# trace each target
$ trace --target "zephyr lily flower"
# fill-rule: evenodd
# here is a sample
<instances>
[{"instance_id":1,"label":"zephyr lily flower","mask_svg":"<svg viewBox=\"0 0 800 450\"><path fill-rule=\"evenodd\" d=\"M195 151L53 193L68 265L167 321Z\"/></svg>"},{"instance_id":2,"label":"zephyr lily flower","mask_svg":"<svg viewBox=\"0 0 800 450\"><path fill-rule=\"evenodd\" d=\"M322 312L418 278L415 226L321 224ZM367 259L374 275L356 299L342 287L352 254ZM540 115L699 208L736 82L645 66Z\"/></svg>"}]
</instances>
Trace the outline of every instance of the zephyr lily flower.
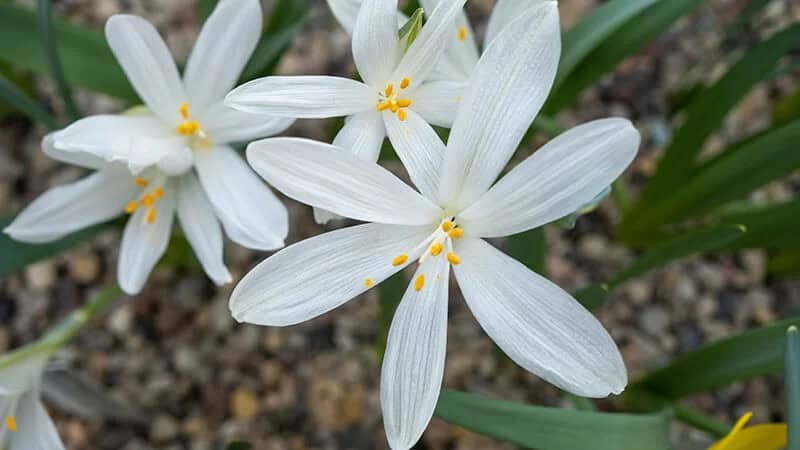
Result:
<instances>
[{"instance_id":1,"label":"zephyr lily flower","mask_svg":"<svg viewBox=\"0 0 800 450\"><path fill-rule=\"evenodd\" d=\"M48 356L40 356L16 365L0 370L0 420L0 448L7 450L63 450L64 446L51 419L40 400L42 377Z\"/></svg>"},{"instance_id":2,"label":"zephyr lily flower","mask_svg":"<svg viewBox=\"0 0 800 450\"><path fill-rule=\"evenodd\" d=\"M132 215L124 231L118 269L119 284L129 295L139 292L153 267L167 248L174 216L178 216L184 232L209 277L219 285L232 280L223 262L223 238L219 222L233 241L249 248L272 250L282 247L289 228L286 208L227 143L250 140L279 133L291 125L291 119L241 113L223 106L223 97L235 83L261 35L262 13L259 0L222 0L203 27L181 80L169 51L153 26L137 16L116 15L105 25L108 42L147 109L136 115L97 115L80 120L65 129L49 135L43 142L45 152L57 159L99 171L78 182L49 190L19 215L4 231L17 240L32 242L49 241L125 213Z\"/></svg>"},{"instance_id":3,"label":"zephyr lily flower","mask_svg":"<svg viewBox=\"0 0 800 450\"><path fill-rule=\"evenodd\" d=\"M746 425L752 417L752 413L748 412L738 420L731 432L725 437L712 445L708 450L779 450L784 448L787 444L787 428L786 424L766 424L753 426L745 428Z\"/></svg>"},{"instance_id":4,"label":"zephyr lily flower","mask_svg":"<svg viewBox=\"0 0 800 450\"><path fill-rule=\"evenodd\" d=\"M635 156L640 139L637 131L624 119L604 119L579 126L554 139L494 184L545 100L554 78L561 49L556 2L544 2L513 21L493 42L479 62L456 119L447 148L438 139L418 142L421 156L406 166L419 193L378 165L361 160L338 146L300 139L274 138L250 144L247 159L257 172L285 194L304 203L368 223L327 233L287 247L257 266L236 286L229 304L233 315L238 321L271 326L286 326L312 319L354 298L416 261L417 269L391 324L381 379L381 399L387 437L393 449L409 448L419 439L433 413L441 387L445 358L449 282L451 266L467 304L487 333L515 362L561 388L586 397L602 397L622 391L628 382L624 364L614 342L596 318L566 292L493 247L483 239L512 235L555 221L589 202L625 169Z\"/></svg>"}]
</instances>

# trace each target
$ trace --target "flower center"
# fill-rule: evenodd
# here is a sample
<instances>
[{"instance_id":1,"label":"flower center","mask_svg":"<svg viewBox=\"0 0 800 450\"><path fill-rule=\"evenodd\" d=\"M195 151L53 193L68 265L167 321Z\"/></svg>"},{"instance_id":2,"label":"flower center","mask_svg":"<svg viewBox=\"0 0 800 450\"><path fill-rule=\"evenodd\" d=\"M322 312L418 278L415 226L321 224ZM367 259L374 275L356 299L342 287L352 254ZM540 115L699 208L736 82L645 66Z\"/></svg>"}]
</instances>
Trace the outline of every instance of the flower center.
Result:
<instances>
[{"instance_id":1,"label":"flower center","mask_svg":"<svg viewBox=\"0 0 800 450\"><path fill-rule=\"evenodd\" d=\"M466 27L462 25L458 28L457 33L457 34L459 41L463 42L465 41L467 36L466 31Z\"/></svg>"},{"instance_id":2,"label":"flower center","mask_svg":"<svg viewBox=\"0 0 800 450\"><path fill-rule=\"evenodd\" d=\"M404 77L400 83L399 90L396 91L393 83L389 83L385 89L380 95L380 98L376 109L381 112L387 110L389 110L396 115L400 121L404 121L407 116L406 108L412 104L412 100L405 98L401 98L402 92L410 85L410 80L408 77Z\"/></svg>"},{"instance_id":3,"label":"flower center","mask_svg":"<svg viewBox=\"0 0 800 450\"><path fill-rule=\"evenodd\" d=\"M17 430L17 423L15 417L12 415L10 415L5 418L5 424L8 429L12 432L16 432Z\"/></svg>"},{"instance_id":4,"label":"flower center","mask_svg":"<svg viewBox=\"0 0 800 450\"><path fill-rule=\"evenodd\" d=\"M205 148L210 147L211 141L209 137L201 127L198 121L191 119L189 112L189 104L185 102L179 106L179 112L182 118L182 120L175 129L177 133L190 139L190 147L195 148Z\"/></svg>"},{"instance_id":5,"label":"flower center","mask_svg":"<svg viewBox=\"0 0 800 450\"><path fill-rule=\"evenodd\" d=\"M134 182L142 189L142 193L135 199L130 201L126 204L125 211L128 214L132 214L139 208L147 208L143 219L143 223L152 224L155 220L157 216L157 203L162 198L164 193L163 186L165 180L163 176L154 181L141 177L135 177Z\"/></svg>"}]
</instances>

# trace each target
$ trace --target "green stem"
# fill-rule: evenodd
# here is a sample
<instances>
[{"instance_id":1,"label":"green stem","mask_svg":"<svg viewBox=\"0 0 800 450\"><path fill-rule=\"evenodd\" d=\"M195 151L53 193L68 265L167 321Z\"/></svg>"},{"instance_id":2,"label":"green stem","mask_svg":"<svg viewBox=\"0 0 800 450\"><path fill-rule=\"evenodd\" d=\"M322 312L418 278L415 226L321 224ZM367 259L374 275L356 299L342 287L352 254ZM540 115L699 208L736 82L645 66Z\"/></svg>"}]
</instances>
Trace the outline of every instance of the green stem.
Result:
<instances>
[{"instance_id":1,"label":"green stem","mask_svg":"<svg viewBox=\"0 0 800 450\"><path fill-rule=\"evenodd\" d=\"M56 82L57 86L65 105L67 111L72 120L76 120L80 117L80 113L74 101L69 83L66 80L61 62L56 48L52 30L52 24L51 11L52 7L51 0L38 0L38 18L39 30L42 37L43 45L46 55L49 68L52 76Z\"/></svg>"},{"instance_id":2,"label":"green stem","mask_svg":"<svg viewBox=\"0 0 800 450\"><path fill-rule=\"evenodd\" d=\"M800 334L797 327L793 325L788 328L786 335L785 360L784 369L787 421L788 433L788 445L787 449L792 450L800 449Z\"/></svg>"},{"instance_id":3,"label":"green stem","mask_svg":"<svg viewBox=\"0 0 800 450\"><path fill-rule=\"evenodd\" d=\"M731 430L730 426L710 416L679 404L674 404L673 409L676 419L700 430L705 431L719 438L726 436Z\"/></svg>"}]
</instances>

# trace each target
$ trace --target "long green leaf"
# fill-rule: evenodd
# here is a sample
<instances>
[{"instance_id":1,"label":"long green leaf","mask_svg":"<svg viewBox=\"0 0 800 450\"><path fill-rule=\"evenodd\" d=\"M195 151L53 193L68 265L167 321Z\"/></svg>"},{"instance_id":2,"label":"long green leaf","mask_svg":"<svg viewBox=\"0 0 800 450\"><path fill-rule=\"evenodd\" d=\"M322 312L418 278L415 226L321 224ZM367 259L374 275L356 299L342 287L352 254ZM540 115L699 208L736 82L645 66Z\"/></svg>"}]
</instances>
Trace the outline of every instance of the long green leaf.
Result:
<instances>
[{"instance_id":1,"label":"long green leaf","mask_svg":"<svg viewBox=\"0 0 800 450\"><path fill-rule=\"evenodd\" d=\"M9 105L19 110L35 121L40 122L50 129L56 129L58 125L53 117L35 101L15 86L6 78L0 73L0 98Z\"/></svg>"},{"instance_id":2,"label":"long green leaf","mask_svg":"<svg viewBox=\"0 0 800 450\"><path fill-rule=\"evenodd\" d=\"M394 314L401 301L408 284L402 271L393 275L382 282L378 288L379 292L379 334L376 343L377 354L382 360L386 348L389 330Z\"/></svg>"},{"instance_id":3,"label":"long green leaf","mask_svg":"<svg viewBox=\"0 0 800 450\"><path fill-rule=\"evenodd\" d=\"M117 63L105 41L102 33L66 21L55 19L53 23L54 37L61 59L66 79L70 84L110 95L133 103L137 98L122 70ZM0 3L0 59L20 68L30 70L40 75L49 75L49 68L44 49L39 38L36 13L28 9L10 4Z\"/></svg>"},{"instance_id":4,"label":"long green leaf","mask_svg":"<svg viewBox=\"0 0 800 450\"><path fill-rule=\"evenodd\" d=\"M670 450L669 431L670 416L664 413L644 415L602 413L533 406L489 399L457 391L444 391L440 396L435 415L448 422L494 438L531 449L547 450Z\"/></svg>"},{"instance_id":5,"label":"long green leaf","mask_svg":"<svg viewBox=\"0 0 800 450\"><path fill-rule=\"evenodd\" d=\"M787 422L788 430L788 449L795 449L800 448L800 333L795 325L788 327L786 334L785 358L784 363L784 377L785 381Z\"/></svg>"},{"instance_id":6,"label":"long green leaf","mask_svg":"<svg viewBox=\"0 0 800 450\"><path fill-rule=\"evenodd\" d=\"M718 220L725 223L740 224L747 228L747 233L726 246L727 249L737 250L752 248L776 248L781 249L790 246L800 246L800 235L798 231L800 227L800 199L776 204L760 205L752 205L746 209L721 215Z\"/></svg>"},{"instance_id":7,"label":"long green leaf","mask_svg":"<svg viewBox=\"0 0 800 450\"><path fill-rule=\"evenodd\" d=\"M785 332L788 326L800 324L800 318L793 318L712 343L676 359L666 367L652 373L628 388L631 393L641 390L654 394L665 400L674 400L697 393L704 392L724 387L731 383L759 376L780 372L783 367Z\"/></svg>"},{"instance_id":8,"label":"long green leaf","mask_svg":"<svg viewBox=\"0 0 800 450\"><path fill-rule=\"evenodd\" d=\"M546 240L543 226L535 229L509 237L507 246L509 255L526 265L530 269L543 275L545 268Z\"/></svg>"},{"instance_id":9,"label":"long green leaf","mask_svg":"<svg viewBox=\"0 0 800 450\"><path fill-rule=\"evenodd\" d=\"M282 55L289 46L296 33L302 26L308 14L310 7L310 0L277 0L274 4L271 15L263 34L250 60L243 73L241 80L248 81L261 76L265 76L272 73Z\"/></svg>"},{"instance_id":10,"label":"long green leaf","mask_svg":"<svg viewBox=\"0 0 800 450\"><path fill-rule=\"evenodd\" d=\"M39 29L42 41L51 75L55 81L58 88L67 111L73 120L77 120L80 116L79 111L74 101L70 85L65 78L62 65L54 39L52 27L52 5L51 0L38 0L38 9Z\"/></svg>"}]
</instances>

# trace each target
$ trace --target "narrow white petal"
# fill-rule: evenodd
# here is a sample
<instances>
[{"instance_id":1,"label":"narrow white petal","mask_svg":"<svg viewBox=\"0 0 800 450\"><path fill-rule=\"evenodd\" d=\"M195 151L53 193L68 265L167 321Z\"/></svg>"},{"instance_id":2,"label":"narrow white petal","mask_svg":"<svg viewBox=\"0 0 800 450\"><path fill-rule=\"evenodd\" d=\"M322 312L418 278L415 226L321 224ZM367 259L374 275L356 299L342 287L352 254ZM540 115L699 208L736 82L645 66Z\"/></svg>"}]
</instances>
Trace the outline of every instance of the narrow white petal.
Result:
<instances>
[{"instance_id":1,"label":"narrow white petal","mask_svg":"<svg viewBox=\"0 0 800 450\"><path fill-rule=\"evenodd\" d=\"M186 101L186 95L174 61L165 44L152 24L139 17L130 15L114 15L107 21L105 30L108 43L134 88L146 105L160 118L170 124L178 124L181 119L179 111L180 104Z\"/></svg>"},{"instance_id":2,"label":"narrow white petal","mask_svg":"<svg viewBox=\"0 0 800 450\"><path fill-rule=\"evenodd\" d=\"M235 142L247 142L257 139L280 134L290 127L294 122L295 118L258 114L251 114L230 108L220 102L208 108L201 117L200 121L204 124L205 130L215 143L220 144Z\"/></svg>"},{"instance_id":3,"label":"narrow white petal","mask_svg":"<svg viewBox=\"0 0 800 450\"><path fill-rule=\"evenodd\" d=\"M16 413L17 431L10 435L9 450L30 450L34 449L49 450L63 450L64 446L59 436L56 428L41 402L37 391L32 391L23 395L17 408Z\"/></svg>"},{"instance_id":4,"label":"narrow white petal","mask_svg":"<svg viewBox=\"0 0 800 450\"><path fill-rule=\"evenodd\" d=\"M484 47L488 47L491 43L504 28L514 20L523 14L527 8L528 8L552 1L553 0L498 0L490 16L484 41L485 43Z\"/></svg>"},{"instance_id":5,"label":"narrow white petal","mask_svg":"<svg viewBox=\"0 0 800 450\"><path fill-rule=\"evenodd\" d=\"M191 108L200 111L222 100L229 90L234 86L257 44L261 34L263 16L259 0L221 0L204 24L196 43L188 60L184 75L184 82Z\"/></svg>"},{"instance_id":6,"label":"narrow white petal","mask_svg":"<svg viewBox=\"0 0 800 450\"><path fill-rule=\"evenodd\" d=\"M627 375L623 360L613 340L594 316L562 289L480 239L469 238L456 241L455 250L462 262L454 267L459 286L469 307L482 327L504 352L519 365L561 388L580 396L598 398L621 393L627 384Z\"/></svg>"},{"instance_id":7,"label":"narrow white petal","mask_svg":"<svg viewBox=\"0 0 800 450\"><path fill-rule=\"evenodd\" d=\"M164 188L163 197L156 203L156 218L151 224L146 221L147 208L140 208L129 218L123 234L118 264L118 281L123 291L131 296L140 292L147 278L167 248L171 234L175 210L176 198L175 186L168 184Z\"/></svg>"},{"instance_id":8,"label":"narrow white petal","mask_svg":"<svg viewBox=\"0 0 800 450\"><path fill-rule=\"evenodd\" d=\"M49 359L50 355L46 353L34 356L18 363L4 368L0 372L0 397L9 397L23 394L24 392L36 389L40 382L42 377L42 373Z\"/></svg>"},{"instance_id":9,"label":"narrow white petal","mask_svg":"<svg viewBox=\"0 0 800 450\"><path fill-rule=\"evenodd\" d=\"M333 141L333 145L350 151L359 158L365 161L373 162L377 162L384 139L386 136L386 130L380 113L375 110L370 110L346 118L345 124Z\"/></svg>"},{"instance_id":10,"label":"narrow white petal","mask_svg":"<svg viewBox=\"0 0 800 450\"><path fill-rule=\"evenodd\" d=\"M385 126L393 146L408 172L411 179L423 195L430 199L436 199L438 194L439 178L445 150L445 145L429 124L418 114L408 108L406 120L402 121L395 115L387 111L383 114Z\"/></svg>"},{"instance_id":11,"label":"narrow white petal","mask_svg":"<svg viewBox=\"0 0 800 450\"><path fill-rule=\"evenodd\" d=\"M389 78L396 66L399 56L398 32L397 23L398 19L397 0L370 0L362 3L357 17L352 35L352 47L354 60L359 73L367 84L381 88L383 84L388 82Z\"/></svg>"},{"instance_id":12,"label":"narrow white petal","mask_svg":"<svg viewBox=\"0 0 800 450\"><path fill-rule=\"evenodd\" d=\"M364 224L327 233L299 242L280 251L261 263L243 278L233 291L230 302L231 313L237 321L270 326L286 326L309 320L335 308L367 290L400 270L414 259L412 254L403 265L393 266L391 261L400 253L408 253L430 234L431 227L411 227L376 224Z\"/></svg>"},{"instance_id":13,"label":"narrow white petal","mask_svg":"<svg viewBox=\"0 0 800 450\"><path fill-rule=\"evenodd\" d=\"M418 193L385 169L372 162L363 161L349 151L327 144L299 138L272 138L249 144L247 151L248 162L262 177L286 195L308 205L322 208L345 217L364 221L403 225L423 225L440 222L441 214L440 208Z\"/></svg>"},{"instance_id":14,"label":"narrow white petal","mask_svg":"<svg viewBox=\"0 0 800 450\"><path fill-rule=\"evenodd\" d=\"M445 34L449 32L454 32L454 21L461 12L466 0L444 0L431 13L428 20L420 31L418 36L403 57L392 75L392 79L397 80L407 77L411 80L411 85L415 86L425 81L435 68L437 63L441 58L449 41Z\"/></svg>"},{"instance_id":15,"label":"narrow white petal","mask_svg":"<svg viewBox=\"0 0 800 450\"><path fill-rule=\"evenodd\" d=\"M55 146L54 133L50 133L45 136L42 141L42 150L48 156L60 162L89 169L100 170L110 168L111 164L103 158L91 153L80 151L68 151L57 149Z\"/></svg>"},{"instance_id":16,"label":"narrow white petal","mask_svg":"<svg viewBox=\"0 0 800 450\"><path fill-rule=\"evenodd\" d=\"M490 237L507 236L528 230L562 218L576 211L590 202L620 176L636 155L640 141L639 133L627 119L611 118L591 122L574 128L562 134L537 151L504 177L475 203L458 215L458 223L473 236Z\"/></svg>"},{"instance_id":17,"label":"narrow white petal","mask_svg":"<svg viewBox=\"0 0 800 450\"><path fill-rule=\"evenodd\" d=\"M356 21L362 2L362 0L327 0L328 5L336 19L349 35L352 35L354 30Z\"/></svg>"},{"instance_id":18,"label":"narrow white petal","mask_svg":"<svg viewBox=\"0 0 800 450\"><path fill-rule=\"evenodd\" d=\"M431 81L423 84L416 89L413 93L413 103L411 108L430 124L447 128L451 127L455 118L457 110L465 92L467 85L465 82L455 81Z\"/></svg>"},{"instance_id":19,"label":"narrow white petal","mask_svg":"<svg viewBox=\"0 0 800 450\"><path fill-rule=\"evenodd\" d=\"M249 248L261 250L272 250L283 247L288 231L288 212L284 205L264 182L258 178L239 155L230 147L218 146L206 151L196 153L196 169L205 191L224 227L227 234L234 242Z\"/></svg>"},{"instance_id":20,"label":"narrow white petal","mask_svg":"<svg viewBox=\"0 0 800 450\"><path fill-rule=\"evenodd\" d=\"M49 189L24 209L4 231L14 239L27 242L40 243L54 240L92 225L104 222L122 214L127 202L135 198L138 188L131 177L116 173L96 172L80 180Z\"/></svg>"},{"instance_id":21,"label":"narrow white petal","mask_svg":"<svg viewBox=\"0 0 800 450\"><path fill-rule=\"evenodd\" d=\"M482 57L470 81L470 86L458 111L448 143L440 196L451 208L458 210L471 203L488 189L505 166L547 97L556 73L560 51L560 30L556 2L546 2L539 6L530 8L519 18L510 24L491 44Z\"/></svg>"},{"instance_id":22,"label":"narrow white petal","mask_svg":"<svg viewBox=\"0 0 800 450\"><path fill-rule=\"evenodd\" d=\"M467 80L475 67L480 56L475 36L466 14L462 11L456 18L454 23L444 37L448 40L447 47L443 56L449 66L457 68L458 77L449 79ZM419 2L429 15L444 0L423 0Z\"/></svg>"},{"instance_id":23,"label":"narrow white petal","mask_svg":"<svg viewBox=\"0 0 800 450\"><path fill-rule=\"evenodd\" d=\"M223 237L221 228L212 206L199 182L194 174L187 174L182 177L177 184L177 215L182 229L206 273L216 284L221 285L231 282L232 278L223 260Z\"/></svg>"},{"instance_id":24,"label":"narrow white petal","mask_svg":"<svg viewBox=\"0 0 800 450\"><path fill-rule=\"evenodd\" d=\"M407 289L391 323L381 374L381 404L387 438L392 449L410 449L420 438L431 419L440 393L445 363L447 328L449 265L444 257L430 258L419 266L412 282ZM415 279L424 275L424 286L418 292L415 287Z\"/></svg>"},{"instance_id":25,"label":"narrow white petal","mask_svg":"<svg viewBox=\"0 0 800 450\"><path fill-rule=\"evenodd\" d=\"M225 104L235 109L255 114L264 114L297 118L325 118L345 116L371 109L375 109L378 101L378 92L361 82L345 78L328 76L272 76L251 81L233 90L225 99Z\"/></svg>"}]
</instances>

